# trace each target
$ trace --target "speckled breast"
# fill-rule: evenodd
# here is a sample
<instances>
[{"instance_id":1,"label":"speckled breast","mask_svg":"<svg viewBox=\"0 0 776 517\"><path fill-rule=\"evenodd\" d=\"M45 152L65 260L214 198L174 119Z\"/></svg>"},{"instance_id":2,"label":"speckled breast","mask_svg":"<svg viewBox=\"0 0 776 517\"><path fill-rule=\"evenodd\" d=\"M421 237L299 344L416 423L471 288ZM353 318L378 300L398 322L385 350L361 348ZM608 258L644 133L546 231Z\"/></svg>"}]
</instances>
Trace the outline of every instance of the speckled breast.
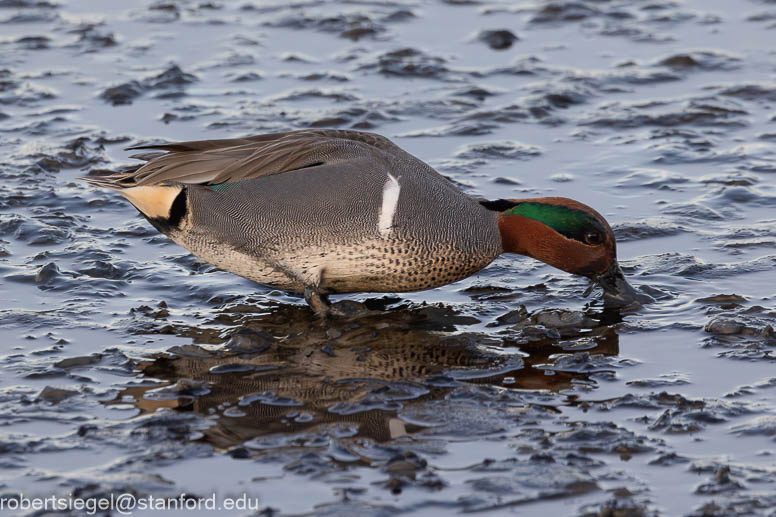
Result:
<instances>
[{"instance_id":1,"label":"speckled breast","mask_svg":"<svg viewBox=\"0 0 776 517\"><path fill-rule=\"evenodd\" d=\"M444 243L426 244L410 241L378 239L324 248L313 246L288 251L273 258L242 252L224 243L213 240L198 231L171 234L174 241L212 265L259 283L288 291L302 292L306 284L301 278L310 271L320 271L318 287L322 293L378 292L402 292L426 289L448 284L470 276L487 266L499 254L494 249L488 254L473 250L462 250Z\"/></svg>"}]
</instances>

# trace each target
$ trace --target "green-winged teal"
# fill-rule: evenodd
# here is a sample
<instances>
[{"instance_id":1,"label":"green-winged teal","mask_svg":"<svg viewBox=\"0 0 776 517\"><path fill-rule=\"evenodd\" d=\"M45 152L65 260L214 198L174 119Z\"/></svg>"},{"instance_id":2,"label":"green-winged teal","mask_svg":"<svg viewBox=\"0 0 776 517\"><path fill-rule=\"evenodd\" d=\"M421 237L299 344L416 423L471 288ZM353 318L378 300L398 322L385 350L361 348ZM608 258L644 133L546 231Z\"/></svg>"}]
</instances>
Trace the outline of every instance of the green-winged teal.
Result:
<instances>
[{"instance_id":1,"label":"green-winged teal","mask_svg":"<svg viewBox=\"0 0 776 517\"><path fill-rule=\"evenodd\" d=\"M262 284L301 293L316 312L326 311L325 294L359 292L396 292L420 290L448 284L476 273L504 252L527 255L565 271L590 278L603 288L606 302L627 305L641 296L627 282L617 262L615 238L606 220L592 208L571 199L556 197L486 201L471 198L425 163L378 134L340 130L305 130L233 139L196 141L133 148L166 151L139 156L148 161L135 172L85 178L92 185L114 189L124 196L162 233L213 265Z\"/></svg>"}]
</instances>

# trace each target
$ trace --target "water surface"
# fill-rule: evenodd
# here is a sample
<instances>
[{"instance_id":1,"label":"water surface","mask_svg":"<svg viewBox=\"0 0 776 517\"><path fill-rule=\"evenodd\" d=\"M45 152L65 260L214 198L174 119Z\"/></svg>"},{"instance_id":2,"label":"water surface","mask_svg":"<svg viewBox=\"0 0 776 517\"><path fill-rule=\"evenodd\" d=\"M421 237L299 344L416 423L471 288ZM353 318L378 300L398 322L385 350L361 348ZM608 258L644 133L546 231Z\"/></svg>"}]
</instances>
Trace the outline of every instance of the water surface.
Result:
<instances>
[{"instance_id":1,"label":"water surface","mask_svg":"<svg viewBox=\"0 0 776 517\"><path fill-rule=\"evenodd\" d=\"M0 424L0 494L102 496L121 493L166 497L251 494L272 515L434 515L472 512L487 515L769 515L776 501L774 332L776 241L776 67L776 7L769 1L484 2L473 1L128 2L0 0L0 275ZM351 128L379 132L433 165L473 196L500 198L557 195L577 198L604 213L616 231L620 261L633 284L656 299L650 306L621 314L603 309L598 297L583 298L586 282L526 258L504 256L478 275L443 288L413 294L337 297L365 303L368 311L329 321L316 320L298 297L264 288L203 263L157 234L119 195L91 188L75 178L95 169L117 170L135 165L124 148L141 142L230 137L308 127Z\"/></svg>"}]
</instances>

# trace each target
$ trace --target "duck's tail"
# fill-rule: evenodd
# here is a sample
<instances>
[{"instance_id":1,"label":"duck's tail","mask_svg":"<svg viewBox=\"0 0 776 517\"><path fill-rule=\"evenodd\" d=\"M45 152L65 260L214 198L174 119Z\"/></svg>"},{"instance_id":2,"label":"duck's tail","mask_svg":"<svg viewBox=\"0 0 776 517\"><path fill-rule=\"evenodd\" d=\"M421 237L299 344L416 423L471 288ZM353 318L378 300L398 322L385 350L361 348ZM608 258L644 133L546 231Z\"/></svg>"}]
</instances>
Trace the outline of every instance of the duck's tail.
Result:
<instances>
[{"instance_id":1,"label":"duck's tail","mask_svg":"<svg viewBox=\"0 0 776 517\"><path fill-rule=\"evenodd\" d=\"M114 190L123 196L148 218L155 219L165 219L171 216L173 203L182 190L182 185L165 185L137 186L133 180L134 172L129 173L117 173L101 176L88 176L79 178L94 186Z\"/></svg>"}]
</instances>

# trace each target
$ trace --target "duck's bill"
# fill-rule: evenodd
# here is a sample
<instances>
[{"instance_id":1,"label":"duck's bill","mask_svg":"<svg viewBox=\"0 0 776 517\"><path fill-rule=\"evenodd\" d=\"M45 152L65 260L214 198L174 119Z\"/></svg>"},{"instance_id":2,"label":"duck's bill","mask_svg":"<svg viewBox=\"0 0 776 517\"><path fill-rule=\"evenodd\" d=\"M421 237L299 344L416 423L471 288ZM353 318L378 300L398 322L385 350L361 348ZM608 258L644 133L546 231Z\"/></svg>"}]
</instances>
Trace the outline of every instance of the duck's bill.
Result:
<instances>
[{"instance_id":1,"label":"duck's bill","mask_svg":"<svg viewBox=\"0 0 776 517\"><path fill-rule=\"evenodd\" d=\"M654 301L651 297L634 289L627 280L616 260L606 272L593 276L592 280L600 286L604 292L604 305L610 307L623 307L635 304L645 304Z\"/></svg>"}]
</instances>

